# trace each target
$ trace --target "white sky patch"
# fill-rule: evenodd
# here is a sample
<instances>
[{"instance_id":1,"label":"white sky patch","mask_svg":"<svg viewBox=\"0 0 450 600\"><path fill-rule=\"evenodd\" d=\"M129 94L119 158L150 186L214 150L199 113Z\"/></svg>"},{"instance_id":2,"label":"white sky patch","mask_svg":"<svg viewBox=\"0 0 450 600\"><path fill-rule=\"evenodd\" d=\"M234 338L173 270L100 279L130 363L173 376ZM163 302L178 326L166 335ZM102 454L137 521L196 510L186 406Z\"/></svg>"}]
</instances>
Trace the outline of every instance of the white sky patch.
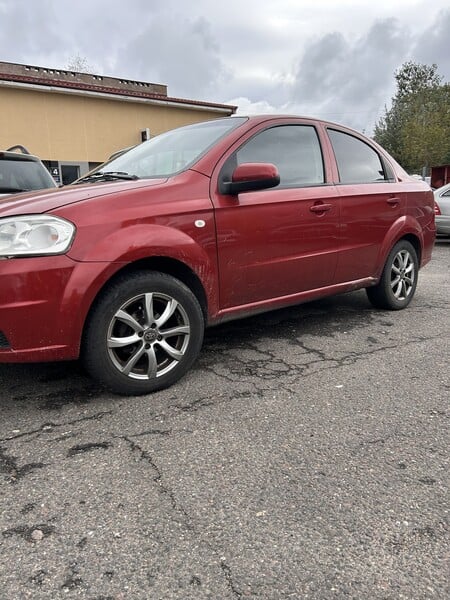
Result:
<instances>
[{"instance_id":1,"label":"white sky patch","mask_svg":"<svg viewBox=\"0 0 450 600\"><path fill-rule=\"evenodd\" d=\"M237 114L245 115L249 116L252 115L267 114L271 114L280 112L280 107L275 107L264 101L253 102L247 98L241 97L238 98L230 99L227 103L238 106Z\"/></svg>"}]
</instances>

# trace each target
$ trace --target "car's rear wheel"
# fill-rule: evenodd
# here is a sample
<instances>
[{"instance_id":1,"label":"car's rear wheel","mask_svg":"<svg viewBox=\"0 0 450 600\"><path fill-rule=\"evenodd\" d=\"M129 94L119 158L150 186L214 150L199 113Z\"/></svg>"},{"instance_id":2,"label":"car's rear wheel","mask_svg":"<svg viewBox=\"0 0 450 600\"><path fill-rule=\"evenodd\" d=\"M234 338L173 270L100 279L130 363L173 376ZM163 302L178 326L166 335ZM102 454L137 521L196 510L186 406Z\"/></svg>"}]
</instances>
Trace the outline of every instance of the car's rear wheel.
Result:
<instances>
[{"instance_id":1,"label":"car's rear wheel","mask_svg":"<svg viewBox=\"0 0 450 600\"><path fill-rule=\"evenodd\" d=\"M146 394L170 386L186 373L198 356L203 341L204 319L198 300L188 287L178 280L165 274L154 272L142 272L123 277L105 290L90 314L83 339L82 358L89 373L116 393L128 395Z\"/></svg>"},{"instance_id":2,"label":"car's rear wheel","mask_svg":"<svg viewBox=\"0 0 450 600\"><path fill-rule=\"evenodd\" d=\"M376 307L391 310L399 310L405 308L411 301L414 295L417 284L418 272L418 261L417 254L411 243L406 240L400 240L392 249L386 261L381 278L378 284L372 287L366 289L367 295L371 303Z\"/></svg>"}]
</instances>

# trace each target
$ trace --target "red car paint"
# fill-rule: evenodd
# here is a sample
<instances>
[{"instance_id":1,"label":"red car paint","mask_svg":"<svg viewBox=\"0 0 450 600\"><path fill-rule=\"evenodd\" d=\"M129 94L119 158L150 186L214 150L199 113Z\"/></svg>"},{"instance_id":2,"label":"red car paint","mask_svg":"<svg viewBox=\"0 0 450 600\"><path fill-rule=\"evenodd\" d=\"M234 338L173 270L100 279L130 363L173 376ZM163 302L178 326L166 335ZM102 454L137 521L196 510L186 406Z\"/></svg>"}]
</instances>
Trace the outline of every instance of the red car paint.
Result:
<instances>
[{"instance_id":1,"label":"red car paint","mask_svg":"<svg viewBox=\"0 0 450 600\"><path fill-rule=\"evenodd\" d=\"M78 357L84 324L92 304L107 282L123 269L148 265L148 259L158 260L158 268L174 275L178 264L185 266L198 277L207 305L208 324L372 285L380 278L386 258L395 243L406 236L416 245L421 267L430 260L435 236L433 195L426 184L411 178L383 150L359 134L340 126L310 119L276 116L251 117L219 141L188 169L169 178L87 184L31 194L20 194L0 201L0 217L46 213L64 218L76 225L76 236L65 255L0 259L0 331L8 341L7 347L0 346L0 362L18 362L74 359ZM319 185L277 188L229 194L220 192L219 175L229 156L246 141L267 128L292 124L313 126L320 142L325 182ZM386 182L342 184L328 132L329 127L360 139L377 151L392 172L392 179ZM252 174L252 166L241 168L240 181ZM274 176L274 170L267 166L265 176Z\"/></svg>"}]
</instances>

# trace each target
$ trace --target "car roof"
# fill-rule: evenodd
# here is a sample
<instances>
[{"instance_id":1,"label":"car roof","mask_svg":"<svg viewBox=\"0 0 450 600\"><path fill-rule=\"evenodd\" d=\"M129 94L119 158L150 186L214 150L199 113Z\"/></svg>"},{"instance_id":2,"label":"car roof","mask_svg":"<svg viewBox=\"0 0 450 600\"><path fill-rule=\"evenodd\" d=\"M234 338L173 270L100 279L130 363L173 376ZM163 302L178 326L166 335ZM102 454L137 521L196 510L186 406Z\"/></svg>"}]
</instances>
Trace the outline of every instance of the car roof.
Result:
<instances>
[{"instance_id":1,"label":"car roof","mask_svg":"<svg viewBox=\"0 0 450 600\"><path fill-rule=\"evenodd\" d=\"M5 150L0 150L0 159L24 160L27 161L41 161L37 156L31 154L24 146L20 145L15 145ZM20 152L17 151L20 150Z\"/></svg>"},{"instance_id":2,"label":"car roof","mask_svg":"<svg viewBox=\"0 0 450 600\"><path fill-rule=\"evenodd\" d=\"M248 119L248 121L256 123L268 121L276 119L287 119L307 121L315 123L320 123L326 126L336 127L348 130L358 134L366 136L358 131L342 124L326 120L310 115L304 115L288 113L265 113L261 114L253 114L249 115L241 114L235 114L228 117L224 117L224 119L233 119L241 117Z\"/></svg>"},{"instance_id":3,"label":"car roof","mask_svg":"<svg viewBox=\"0 0 450 600\"><path fill-rule=\"evenodd\" d=\"M440 195L450 189L450 183L448 183L434 190L434 194L436 195Z\"/></svg>"}]
</instances>

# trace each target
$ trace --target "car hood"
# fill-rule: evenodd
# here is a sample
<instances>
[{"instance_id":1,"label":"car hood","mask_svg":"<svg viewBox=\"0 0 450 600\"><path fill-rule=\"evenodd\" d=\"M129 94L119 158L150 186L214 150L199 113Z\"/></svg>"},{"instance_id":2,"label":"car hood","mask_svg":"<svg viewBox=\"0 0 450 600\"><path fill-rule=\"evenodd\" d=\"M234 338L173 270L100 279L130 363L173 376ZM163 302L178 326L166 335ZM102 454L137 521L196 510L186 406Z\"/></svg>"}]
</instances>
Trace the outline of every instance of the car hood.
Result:
<instances>
[{"instance_id":1,"label":"car hood","mask_svg":"<svg viewBox=\"0 0 450 600\"><path fill-rule=\"evenodd\" d=\"M71 185L60 188L42 190L17 194L8 195L0 198L0 217L29 214L38 214L48 212L57 208L79 202L106 195L119 193L146 187L152 187L164 184L168 179L144 179L146 180L126 181L119 181L91 184Z\"/></svg>"}]
</instances>

